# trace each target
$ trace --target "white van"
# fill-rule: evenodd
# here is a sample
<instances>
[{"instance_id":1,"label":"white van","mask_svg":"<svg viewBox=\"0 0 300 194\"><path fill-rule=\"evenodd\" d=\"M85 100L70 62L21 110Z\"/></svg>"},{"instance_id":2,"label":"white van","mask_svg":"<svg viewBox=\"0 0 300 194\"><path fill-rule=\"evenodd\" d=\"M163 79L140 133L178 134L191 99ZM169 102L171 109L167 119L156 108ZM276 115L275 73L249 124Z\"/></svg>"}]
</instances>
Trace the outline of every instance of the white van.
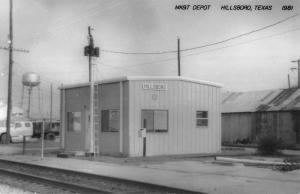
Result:
<instances>
[{"instance_id":1,"label":"white van","mask_svg":"<svg viewBox=\"0 0 300 194\"><path fill-rule=\"evenodd\" d=\"M23 136L30 137L33 135L33 125L31 121L14 121L11 125L10 129L11 141L12 142L22 142L23 140ZM0 141L1 143L5 143L7 136L6 131L6 127L0 127Z\"/></svg>"}]
</instances>

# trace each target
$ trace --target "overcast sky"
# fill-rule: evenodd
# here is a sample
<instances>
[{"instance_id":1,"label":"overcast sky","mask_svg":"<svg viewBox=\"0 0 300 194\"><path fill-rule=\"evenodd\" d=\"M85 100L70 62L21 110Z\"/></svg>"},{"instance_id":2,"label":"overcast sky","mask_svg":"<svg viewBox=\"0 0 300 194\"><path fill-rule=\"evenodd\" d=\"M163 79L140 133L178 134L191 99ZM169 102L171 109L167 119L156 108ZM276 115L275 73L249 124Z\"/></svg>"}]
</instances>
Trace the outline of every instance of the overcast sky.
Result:
<instances>
[{"instance_id":1,"label":"overcast sky","mask_svg":"<svg viewBox=\"0 0 300 194\"><path fill-rule=\"evenodd\" d=\"M14 0L14 47L30 50L30 53L14 52L14 103L20 101L21 81L21 75L25 72L32 71L41 74L43 95L47 96L50 82L55 85L77 83L88 81L88 59L83 56L83 48L87 43L87 29L89 25L94 29L92 32L96 45L105 50L132 52L155 52L177 50L177 37L181 39L181 49L185 49L222 41L278 22L299 13L299 1L286 0L270 1L265 0L217 1L134 0L25 0ZM244 91L287 88L287 76L290 72L292 86L297 84L297 73L289 69L296 65L290 61L300 58L300 15L275 26L229 41L220 44L181 53L182 75L188 77L220 83L224 85L224 90L235 91ZM177 53L158 55L127 55L106 52L102 51L100 58L94 59L96 79L105 79L118 76L129 75L177 75ZM9 0L0 0L0 46L7 46ZM0 50L0 98L6 102L7 91L8 51ZM272 5L272 10L258 11L229 11L221 10L221 5ZM207 4L211 5L208 11L198 11L192 10L192 5ZM189 10L175 10L175 5L190 4ZM293 11L282 11L282 5L293 5Z\"/></svg>"}]
</instances>

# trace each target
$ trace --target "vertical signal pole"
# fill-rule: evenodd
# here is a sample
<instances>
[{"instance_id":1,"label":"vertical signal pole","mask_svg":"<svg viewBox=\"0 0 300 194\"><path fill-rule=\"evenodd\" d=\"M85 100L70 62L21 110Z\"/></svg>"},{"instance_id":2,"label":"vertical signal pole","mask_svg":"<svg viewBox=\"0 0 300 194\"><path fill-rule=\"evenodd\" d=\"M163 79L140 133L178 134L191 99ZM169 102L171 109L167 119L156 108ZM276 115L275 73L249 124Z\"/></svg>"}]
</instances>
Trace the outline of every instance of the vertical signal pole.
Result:
<instances>
[{"instance_id":1,"label":"vertical signal pole","mask_svg":"<svg viewBox=\"0 0 300 194\"><path fill-rule=\"evenodd\" d=\"M12 78L13 60L13 26L12 21L13 23L12 12L13 4L12 0L10 0L10 4L9 21L9 42L8 40L9 46L9 66L8 85L8 95L7 106L7 110L6 129L7 136L6 140L6 144L8 144L10 141L10 126L11 118L12 100Z\"/></svg>"},{"instance_id":2,"label":"vertical signal pole","mask_svg":"<svg viewBox=\"0 0 300 194\"><path fill-rule=\"evenodd\" d=\"M92 34L91 36L91 28L89 25L88 29L89 41L89 45L91 51L94 47ZM88 55L89 59L89 82L93 81L92 80L91 77L92 79L92 65L91 61L92 57L91 53Z\"/></svg>"},{"instance_id":3,"label":"vertical signal pole","mask_svg":"<svg viewBox=\"0 0 300 194\"><path fill-rule=\"evenodd\" d=\"M178 44L178 53L177 51L178 57L178 76L181 76L181 70L180 57L180 40L179 37L177 42Z\"/></svg>"},{"instance_id":4,"label":"vertical signal pole","mask_svg":"<svg viewBox=\"0 0 300 194\"><path fill-rule=\"evenodd\" d=\"M89 58L89 74L90 90L90 153L93 155L95 155L94 150L94 141L95 143L94 136L94 87L93 70L93 66L91 62L92 58L92 56L90 53ZM94 47L93 42L93 38L90 31L90 25L88 30L89 32L89 39L90 49L93 49Z\"/></svg>"},{"instance_id":5,"label":"vertical signal pole","mask_svg":"<svg viewBox=\"0 0 300 194\"><path fill-rule=\"evenodd\" d=\"M52 128L52 121L53 107L53 85L51 82L50 89L50 131Z\"/></svg>"},{"instance_id":6,"label":"vertical signal pole","mask_svg":"<svg viewBox=\"0 0 300 194\"><path fill-rule=\"evenodd\" d=\"M91 32L91 28L89 25L88 30L89 45L84 48L84 55L89 57L89 73L90 91L90 148L89 152L94 155L95 153L95 148L94 141L95 143L94 136L94 87L93 72L92 57L99 57L99 48L94 46L93 38Z\"/></svg>"}]
</instances>

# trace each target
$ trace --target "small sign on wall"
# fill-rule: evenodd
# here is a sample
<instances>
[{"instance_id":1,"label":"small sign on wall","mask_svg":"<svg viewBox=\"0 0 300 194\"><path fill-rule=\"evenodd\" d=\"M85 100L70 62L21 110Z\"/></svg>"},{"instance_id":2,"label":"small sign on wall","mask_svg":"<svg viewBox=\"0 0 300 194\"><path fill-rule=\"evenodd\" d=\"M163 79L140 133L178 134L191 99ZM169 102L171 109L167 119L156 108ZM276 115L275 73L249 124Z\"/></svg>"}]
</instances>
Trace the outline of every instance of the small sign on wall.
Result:
<instances>
[{"instance_id":1,"label":"small sign on wall","mask_svg":"<svg viewBox=\"0 0 300 194\"><path fill-rule=\"evenodd\" d=\"M146 137L146 128L142 128L138 131L138 135L141 139L142 138Z\"/></svg>"},{"instance_id":2,"label":"small sign on wall","mask_svg":"<svg viewBox=\"0 0 300 194\"><path fill-rule=\"evenodd\" d=\"M168 90L167 84L157 83L143 83L142 88L145 90L153 90L164 91Z\"/></svg>"}]
</instances>

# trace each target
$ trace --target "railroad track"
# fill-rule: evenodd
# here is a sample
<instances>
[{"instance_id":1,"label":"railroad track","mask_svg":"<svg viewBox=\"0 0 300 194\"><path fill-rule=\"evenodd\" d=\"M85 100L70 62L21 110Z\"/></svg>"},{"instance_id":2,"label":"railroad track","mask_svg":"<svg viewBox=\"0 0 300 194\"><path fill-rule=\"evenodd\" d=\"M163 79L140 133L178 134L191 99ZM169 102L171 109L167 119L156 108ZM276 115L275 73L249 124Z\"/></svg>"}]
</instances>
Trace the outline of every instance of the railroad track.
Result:
<instances>
[{"instance_id":1,"label":"railroad track","mask_svg":"<svg viewBox=\"0 0 300 194\"><path fill-rule=\"evenodd\" d=\"M59 188L77 193L197 193L191 191L175 188L165 186L157 185L141 182L127 180L85 173L68 170L42 166L0 159L0 173L10 175L8 176L13 176L34 182L49 185L54 188Z\"/></svg>"},{"instance_id":2,"label":"railroad track","mask_svg":"<svg viewBox=\"0 0 300 194\"><path fill-rule=\"evenodd\" d=\"M63 181L60 181L53 179L40 176L37 176L25 173L19 172L12 170L0 168L0 173L2 174L6 174L6 175L15 177L19 179L23 179L27 181L41 184L49 186L56 188L60 188L64 190L67 190L72 191L78 193L111 193L104 190L102 190L98 188L87 187L82 185L74 184Z\"/></svg>"}]
</instances>

